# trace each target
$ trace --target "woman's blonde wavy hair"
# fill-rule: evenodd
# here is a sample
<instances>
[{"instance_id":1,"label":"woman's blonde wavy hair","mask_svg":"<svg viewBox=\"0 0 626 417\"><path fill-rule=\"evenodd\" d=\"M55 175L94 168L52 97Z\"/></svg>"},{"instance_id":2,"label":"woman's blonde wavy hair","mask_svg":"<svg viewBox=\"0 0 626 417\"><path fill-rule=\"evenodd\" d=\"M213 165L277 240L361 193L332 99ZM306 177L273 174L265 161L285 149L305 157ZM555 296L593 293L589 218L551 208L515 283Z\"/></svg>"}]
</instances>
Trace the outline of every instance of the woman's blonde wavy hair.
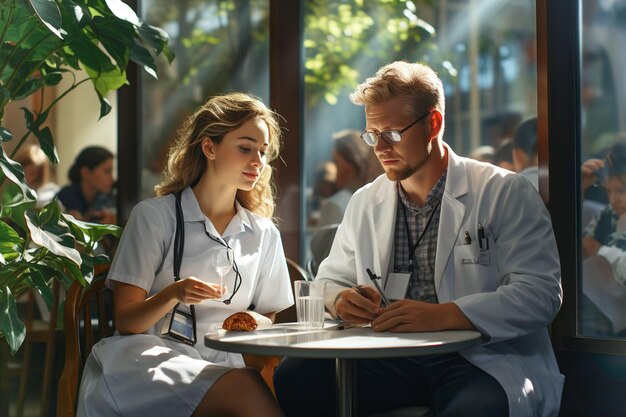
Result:
<instances>
[{"instance_id":1,"label":"woman's blonde wavy hair","mask_svg":"<svg viewBox=\"0 0 626 417\"><path fill-rule=\"evenodd\" d=\"M187 118L178 133L176 141L169 150L167 163L164 173L164 181L155 187L156 196L161 196L177 192L197 183L207 167L207 159L201 148L202 140L207 137L216 143L220 143L226 134L239 128L250 119L259 118L267 124L269 132L269 143L265 153L268 163L262 171L254 188L249 191L237 190L236 200L245 208L252 212L267 217L272 217L275 209L274 194L274 187L272 179L272 167L268 164L279 155L281 132L278 120L279 115L269 109L256 97L243 93L232 93L212 97Z\"/></svg>"}]
</instances>

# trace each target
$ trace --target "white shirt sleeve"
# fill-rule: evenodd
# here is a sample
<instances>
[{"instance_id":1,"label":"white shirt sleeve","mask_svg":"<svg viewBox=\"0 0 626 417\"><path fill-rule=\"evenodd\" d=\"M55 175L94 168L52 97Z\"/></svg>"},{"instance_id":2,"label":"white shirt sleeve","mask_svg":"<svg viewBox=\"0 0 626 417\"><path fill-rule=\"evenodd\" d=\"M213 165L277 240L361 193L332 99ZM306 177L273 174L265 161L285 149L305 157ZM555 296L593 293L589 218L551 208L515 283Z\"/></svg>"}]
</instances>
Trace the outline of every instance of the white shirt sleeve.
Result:
<instances>
[{"instance_id":1,"label":"white shirt sleeve","mask_svg":"<svg viewBox=\"0 0 626 417\"><path fill-rule=\"evenodd\" d=\"M617 247L612 246L608 246L603 245L599 249L597 253L607 259L607 260L611 265L613 270L614 276L621 284L626 284L626 253L621 249Z\"/></svg>"},{"instance_id":2,"label":"white shirt sleeve","mask_svg":"<svg viewBox=\"0 0 626 417\"><path fill-rule=\"evenodd\" d=\"M166 248L166 236L171 237L171 233L167 234L164 218L164 213L148 200L136 205L132 211L115 254L111 269L107 278L107 285L111 288L114 284L110 281L116 281L130 284L141 288L149 293L155 279L156 274L163 260Z\"/></svg>"},{"instance_id":3,"label":"white shirt sleeve","mask_svg":"<svg viewBox=\"0 0 626 417\"><path fill-rule=\"evenodd\" d=\"M280 311L294 304L293 296L291 288L291 283L288 271L282 243L278 230L272 225L267 234L267 240L264 239L262 251L264 253L261 262L258 281L252 301L255 306L254 310L261 314Z\"/></svg>"}]
</instances>

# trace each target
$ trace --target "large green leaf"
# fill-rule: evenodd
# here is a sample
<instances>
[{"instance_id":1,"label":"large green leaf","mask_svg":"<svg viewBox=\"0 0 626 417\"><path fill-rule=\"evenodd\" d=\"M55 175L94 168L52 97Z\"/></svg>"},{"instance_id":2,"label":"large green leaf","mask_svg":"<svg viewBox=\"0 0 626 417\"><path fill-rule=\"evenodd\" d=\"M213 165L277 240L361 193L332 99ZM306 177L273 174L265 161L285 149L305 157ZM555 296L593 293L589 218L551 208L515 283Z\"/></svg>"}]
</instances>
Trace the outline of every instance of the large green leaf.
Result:
<instances>
[{"instance_id":1,"label":"large green leaf","mask_svg":"<svg viewBox=\"0 0 626 417\"><path fill-rule=\"evenodd\" d=\"M61 13L58 6L54 0L29 0L36 13L47 28L59 38L63 38L61 24Z\"/></svg>"},{"instance_id":2,"label":"large green leaf","mask_svg":"<svg viewBox=\"0 0 626 417\"><path fill-rule=\"evenodd\" d=\"M63 73L60 71L56 71L54 72L50 72L46 73L44 77L44 81L46 86L53 86L57 85L61 82L63 77Z\"/></svg>"},{"instance_id":3,"label":"large green leaf","mask_svg":"<svg viewBox=\"0 0 626 417\"><path fill-rule=\"evenodd\" d=\"M52 268L47 265L41 264L29 263L28 265L31 271L32 271L29 277L30 279L31 288L34 288L42 297L49 309L53 303L53 298L51 286L52 280L61 275L62 271Z\"/></svg>"},{"instance_id":4,"label":"large green leaf","mask_svg":"<svg viewBox=\"0 0 626 417\"><path fill-rule=\"evenodd\" d=\"M138 29L138 33L145 43L152 47L157 54L163 53L171 64L175 56L174 52L169 49L169 36L163 29L149 25L144 22Z\"/></svg>"},{"instance_id":5,"label":"large green leaf","mask_svg":"<svg viewBox=\"0 0 626 417\"><path fill-rule=\"evenodd\" d=\"M115 61L118 67L123 69L127 67L128 62L130 55L130 49L129 45L132 45L135 34L133 26L129 23L123 20L118 19L112 16L98 17L93 19L92 29L102 45Z\"/></svg>"},{"instance_id":6,"label":"large green leaf","mask_svg":"<svg viewBox=\"0 0 626 417\"><path fill-rule=\"evenodd\" d=\"M127 84L126 72L120 72L118 68L116 67L109 71L99 73L90 68L86 67L84 68L86 72L91 78L97 92L97 93L104 97L110 92L118 89L123 85Z\"/></svg>"},{"instance_id":7,"label":"large green leaf","mask_svg":"<svg viewBox=\"0 0 626 417\"><path fill-rule=\"evenodd\" d=\"M26 127L36 136L43 151L51 162L55 164L59 162L58 154L55 146L54 145L51 131L48 126L40 130L40 126L45 122L48 116L48 110L36 116L28 109L23 106L21 109L24 113Z\"/></svg>"},{"instance_id":8,"label":"large green leaf","mask_svg":"<svg viewBox=\"0 0 626 417\"><path fill-rule=\"evenodd\" d=\"M71 234L68 227L58 220L55 223L54 218L41 219L31 210L27 210L25 213L26 222L32 241L36 244L47 249L51 252L61 257L69 259L78 266L82 261L79 253L74 247L74 238ZM45 208L52 207L47 204L42 211L44 217L47 213L43 213Z\"/></svg>"},{"instance_id":9,"label":"large green leaf","mask_svg":"<svg viewBox=\"0 0 626 417\"><path fill-rule=\"evenodd\" d=\"M19 100L24 99L43 87L45 84L44 78L32 78L21 85L23 86L17 90L13 95L13 100Z\"/></svg>"},{"instance_id":10,"label":"large green leaf","mask_svg":"<svg viewBox=\"0 0 626 417\"><path fill-rule=\"evenodd\" d=\"M24 112L25 123L27 128L31 131L36 130L38 130L41 123L29 109L25 107L21 107L20 109Z\"/></svg>"},{"instance_id":11,"label":"large green leaf","mask_svg":"<svg viewBox=\"0 0 626 417\"><path fill-rule=\"evenodd\" d=\"M47 126L39 131L35 131L34 133L38 140L41 148L51 162L55 164L59 162L58 154L55 146L54 146L52 134L50 129Z\"/></svg>"},{"instance_id":12,"label":"large green leaf","mask_svg":"<svg viewBox=\"0 0 626 417\"><path fill-rule=\"evenodd\" d=\"M81 269L83 263L81 262L80 266L76 264L70 260L66 258L61 258L61 261L64 265L66 269L70 274L74 281L81 283L81 285L86 286L86 284L90 282L93 274L93 271L88 275L86 277Z\"/></svg>"},{"instance_id":13,"label":"large green leaf","mask_svg":"<svg viewBox=\"0 0 626 417\"><path fill-rule=\"evenodd\" d=\"M105 0L106 4L113 14L118 18L126 21L138 27L141 23L135 12L134 12L132 8L120 0Z\"/></svg>"},{"instance_id":14,"label":"large green leaf","mask_svg":"<svg viewBox=\"0 0 626 417\"><path fill-rule=\"evenodd\" d=\"M15 259L19 256L23 249L24 239L22 239L16 231L6 223L0 219L0 253L5 261L10 261Z\"/></svg>"},{"instance_id":15,"label":"large green leaf","mask_svg":"<svg viewBox=\"0 0 626 417\"><path fill-rule=\"evenodd\" d=\"M48 28L38 16L25 7L19 7L15 8L11 24L7 29L4 40L9 44L15 46L16 51L12 51L12 58L9 63L14 69L14 64L24 59L38 61L46 58L51 52L55 50L62 40L54 34L52 29ZM6 43L2 47L4 48L8 47Z\"/></svg>"},{"instance_id":16,"label":"large green leaf","mask_svg":"<svg viewBox=\"0 0 626 417\"><path fill-rule=\"evenodd\" d=\"M99 117L100 119L108 114L112 109L112 107L107 99L101 95L98 91L96 91L98 98L100 102L100 115Z\"/></svg>"},{"instance_id":17,"label":"large green leaf","mask_svg":"<svg viewBox=\"0 0 626 417\"><path fill-rule=\"evenodd\" d=\"M27 227L25 222L24 213L28 208L34 208L36 204L36 200L31 200L25 199L21 191L17 185L10 183L5 186L3 192L1 203L1 211L0 215L3 217L8 218L13 222L12 227L18 227L25 233L27 233Z\"/></svg>"},{"instance_id":18,"label":"large green leaf","mask_svg":"<svg viewBox=\"0 0 626 417\"><path fill-rule=\"evenodd\" d=\"M1 151L0 158L0 165L2 172L8 179L19 187L25 199L30 200L36 200L36 194L25 182L24 172L20 164L10 159L2 147L0 147Z\"/></svg>"},{"instance_id":19,"label":"large green leaf","mask_svg":"<svg viewBox=\"0 0 626 417\"><path fill-rule=\"evenodd\" d=\"M21 345L25 337L26 331L25 324L18 318L16 303L9 287L5 286L4 288L0 288L0 316L3 318L0 321L0 331L4 336L11 350L11 354L15 354Z\"/></svg>"},{"instance_id":20,"label":"large green leaf","mask_svg":"<svg viewBox=\"0 0 626 417\"><path fill-rule=\"evenodd\" d=\"M51 288L51 281L58 273L57 271L44 265L30 263L29 266L30 269L29 280L30 287L35 289L42 297L49 309L53 306L53 294Z\"/></svg>"},{"instance_id":21,"label":"large green leaf","mask_svg":"<svg viewBox=\"0 0 626 417\"><path fill-rule=\"evenodd\" d=\"M130 59L134 62L138 64L143 66L144 70L149 74L156 79L158 78L156 71L156 64L154 58L148 49L147 49L142 45L135 39L131 50Z\"/></svg>"},{"instance_id":22,"label":"large green leaf","mask_svg":"<svg viewBox=\"0 0 626 417\"><path fill-rule=\"evenodd\" d=\"M90 68L93 71L98 74L114 70L116 68L109 57L89 38L81 32L74 38L70 42L69 46L83 66Z\"/></svg>"},{"instance_id":23,"label":"large green leaf","mask_svg":"<svg viewBox=\"0 0 626 417\"><path fill-rule=\"evenodd\" d=\"M118 238L121 237L123 229L116 225L102 224L82 221L75 219L72 215L63 214L65 221L71 229L73 235L80 241L87 245L91 245L100 240L106 235L111 235Z\"/></svg>"}]
</instances>

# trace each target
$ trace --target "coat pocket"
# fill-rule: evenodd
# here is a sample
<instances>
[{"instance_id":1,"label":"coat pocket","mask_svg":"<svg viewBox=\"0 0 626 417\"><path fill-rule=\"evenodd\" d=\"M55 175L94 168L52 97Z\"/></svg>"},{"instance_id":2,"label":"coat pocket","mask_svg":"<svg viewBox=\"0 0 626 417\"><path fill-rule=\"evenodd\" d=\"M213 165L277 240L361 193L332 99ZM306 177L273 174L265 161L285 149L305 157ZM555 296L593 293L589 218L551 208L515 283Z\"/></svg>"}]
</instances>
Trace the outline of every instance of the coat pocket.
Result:
<instances>
[{"instance_id":1,"label":"coat pocket","mask_svg":"<svg viewBox=\"0 0 626 417\"><path fill-rule=\"evenodd\" d=\"M500 284L500 278L498 275L497 260L495 258L495 252L493 249L485 250L481 250L476 243L468 245L459 245L454 248L454 257L455 285L456 295L459 296L477 293L495 291Z\"/></svg>"}]
</instances>

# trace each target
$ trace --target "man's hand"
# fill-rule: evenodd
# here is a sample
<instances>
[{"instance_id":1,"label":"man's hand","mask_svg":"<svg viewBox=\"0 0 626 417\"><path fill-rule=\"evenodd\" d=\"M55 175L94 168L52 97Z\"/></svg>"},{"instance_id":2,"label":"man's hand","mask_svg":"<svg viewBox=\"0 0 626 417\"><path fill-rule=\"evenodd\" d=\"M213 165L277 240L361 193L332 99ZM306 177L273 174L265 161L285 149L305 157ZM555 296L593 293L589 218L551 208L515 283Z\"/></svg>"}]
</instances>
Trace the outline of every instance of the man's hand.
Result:
<instances>
[{"instance_id":1,"label":"man's hand","mask_svg":"<svg viewBox=\"0 0 626 417\"><path fill-rule=\"evenodd\" d=\"M369 323L378 316L377 311L381 301L381 296L373 287L360 285L359 286L343 291L339 294L335 303L336 314L347 323L358 325Z\"/></svg>"},{"instance_id":2,"label":"man's hand","mask_svg":"<svg viewBox=\"0 0 626 417\"><path fill-rule=\"evenodd\" d=\"M472 324L462 312L455 303L436 304L407 299L394 302L388 307L378 309L379 314L377 318L372 321L372 328L376 331L406 332L435 331L453 329L475 329Z\"/></svg>"}]
</instances>

